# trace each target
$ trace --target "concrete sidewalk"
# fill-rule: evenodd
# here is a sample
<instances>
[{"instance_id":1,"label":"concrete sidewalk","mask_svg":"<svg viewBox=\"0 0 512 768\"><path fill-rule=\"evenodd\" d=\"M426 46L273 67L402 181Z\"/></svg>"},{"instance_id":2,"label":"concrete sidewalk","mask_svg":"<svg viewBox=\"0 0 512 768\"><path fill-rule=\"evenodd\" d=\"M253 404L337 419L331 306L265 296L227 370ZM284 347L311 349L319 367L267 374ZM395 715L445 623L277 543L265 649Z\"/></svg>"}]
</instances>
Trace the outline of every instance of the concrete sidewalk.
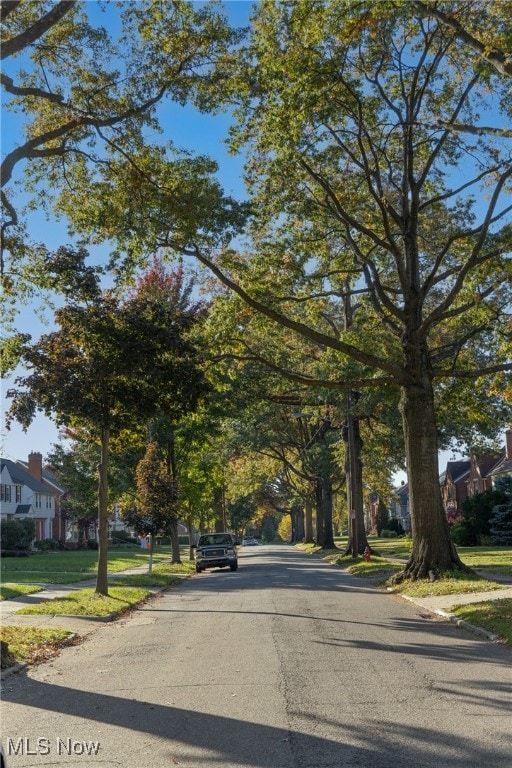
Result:
<instances>
[{"instance_id":1,"label":"concrete sidewalk","mask_svg":"<svg viewBox=\"0 0 512 768\"><path fill-rule=\"evenodd\" d=\"M61 627L80 634L85 635L95 630L99 624L112 621L111 617L78 616L58 614L47 614L17 615L17 611L29 605L36 605L42 602L68 596L71 592L96 586L95 578L68 584L48 584L46 588L39 592L21 596L15 599L0 601L0 624L12 626ZM109 575L108 579L115 579L122 576L143 574L147 574L147 564ZM168 587L145 587L152 593L160 592ZM183 577L179 576L180 580L188 575L183 573Z\"/></svg>"}]
</instances>

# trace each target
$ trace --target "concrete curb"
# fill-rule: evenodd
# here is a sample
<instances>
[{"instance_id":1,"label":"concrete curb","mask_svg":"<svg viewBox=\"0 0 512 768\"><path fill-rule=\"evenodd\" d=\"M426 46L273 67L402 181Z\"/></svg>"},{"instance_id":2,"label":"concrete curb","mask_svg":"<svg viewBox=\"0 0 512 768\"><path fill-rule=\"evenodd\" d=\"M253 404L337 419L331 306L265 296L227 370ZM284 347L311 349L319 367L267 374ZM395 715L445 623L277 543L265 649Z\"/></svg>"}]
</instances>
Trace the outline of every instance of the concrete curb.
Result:
<instances>
[{"instance_id":1,"label":"concrete curb","mask_svg":"<svg viewBox=\"0 0 512 768\"><path fill-rule=\"evenodd\" d=\"M473 625L466 621L458 618L457 616L438 608L435 613L445 618L459 627L467 630L473 633L483 637L495 643L498 639L497 635L483 628Z\"/></svg>"},{"instance_id":2,"label":"concrete curb","mask_svg":"<svg viewBox=\"0 0 512 768\"><path fill-rule=\"evenodd\" d=\"M496 642L498 640L498 636L481 627L473 625L442 609L430 609L418 603L415 599L408 596L390 592L389 594L393 594L418 606L432 614L437 615L444 619L453 623L458 627L465 629L492 642Z\"/></svg>"}]
</instances>

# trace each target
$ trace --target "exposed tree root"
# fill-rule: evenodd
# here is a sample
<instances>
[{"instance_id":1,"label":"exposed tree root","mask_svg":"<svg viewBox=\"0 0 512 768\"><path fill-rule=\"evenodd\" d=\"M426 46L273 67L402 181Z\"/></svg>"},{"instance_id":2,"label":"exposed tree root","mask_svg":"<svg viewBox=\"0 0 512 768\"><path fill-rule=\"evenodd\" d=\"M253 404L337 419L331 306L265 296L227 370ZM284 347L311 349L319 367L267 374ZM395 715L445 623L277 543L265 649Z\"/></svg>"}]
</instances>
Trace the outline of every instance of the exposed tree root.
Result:
<instances>
[{"instance_id":1,"label":"exposed tree root","mask_svg":"<svg viewBox=\"0 0 512 768\"><path fill-rule=\"evenodd\" d=\"M452 568L440 568L421 562L410 559L403 570L394 575L390 580L390 584L397 585L407 581L413 581L429 579L432 582L442 579L445 574L450 571L459 571L466 574L476 575L474 570L460 562L452 564Z\"/></svg>"}]
</instances>

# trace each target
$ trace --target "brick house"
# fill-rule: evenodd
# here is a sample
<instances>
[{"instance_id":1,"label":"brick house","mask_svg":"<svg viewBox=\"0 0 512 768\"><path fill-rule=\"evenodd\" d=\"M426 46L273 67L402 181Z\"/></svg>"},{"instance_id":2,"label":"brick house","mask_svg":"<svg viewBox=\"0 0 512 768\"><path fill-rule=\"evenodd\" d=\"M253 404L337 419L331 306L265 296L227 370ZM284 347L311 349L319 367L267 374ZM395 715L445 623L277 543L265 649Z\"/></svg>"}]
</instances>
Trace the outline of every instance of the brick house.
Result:
<instances>
[{"instance_id":1,"label":"brick house","mask_svg":"<svg viewBox=\"0 0 512 768\"><path fill-rule=\"evenodd\" d=\"M481 493L492 488L492 472L495 467L503 458L503 454L496 453L485 455L479 460L473 452L470 458L471 465L469 474L467 480L467 496L472 496L478 493Z\"/></svg>"},{"instance_id":2,"label":"brick house","mask_svg":"<svg viewBox=\"0 0 512 768\"><path fill-rule=\"evenodd\" d=\"M444 509L447 514L457 512L460 508L461 504L468 495L468 490L467 481L471 468L471 461L468 459L456 461L449 461L446 466L446 470L440 475L440 485Z\"/></svg>"}]
</instances>

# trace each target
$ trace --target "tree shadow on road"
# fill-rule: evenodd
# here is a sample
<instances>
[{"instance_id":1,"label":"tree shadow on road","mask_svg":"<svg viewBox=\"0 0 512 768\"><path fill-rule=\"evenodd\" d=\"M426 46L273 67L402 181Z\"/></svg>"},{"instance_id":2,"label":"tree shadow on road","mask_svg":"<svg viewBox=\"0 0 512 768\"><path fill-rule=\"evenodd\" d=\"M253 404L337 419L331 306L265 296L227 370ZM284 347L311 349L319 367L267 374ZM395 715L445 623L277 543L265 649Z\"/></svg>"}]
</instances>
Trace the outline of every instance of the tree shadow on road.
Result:
<instances>
[{"instance_id":1,"label":"tree shadow on road","mask_svg":"<svg viewBox=\"0 0 512 768\"><path fill-rule=\"evenodd\" d=\"M496 768L510 768L511 744L497 743L490 752L476 741L432 728L413 726L388 720L374 720L369 724L351 722L349 713L341 712L337 721L312 716L309 730L317 733L306 733L308 715L300 713L301 722L306 724L301 730L290 730L228 717L83 690L78 690L47 682L26 678L23 682L23 702L16 692L17 686L3 691L4 701L35 708L35 722L49 723L47 713L52 712L64 716L59 721L59 735L63 740L69 736L67 729L73 729L73 738L80 739L80 722L86 725L90 734L91 723L97 723L101 733L102 765L122 765L128 768L145 765L155 768L172 765L203 766L246 766L252 768L354 768L361 765L370 768L479 768L486 765ZM124 729L140 734L146 755L134 753L133 747L126 756ZM110 744L119 744L119 755L107 755L106 733ZM5 745L25 734L7 734L4 729L3 740ZM147 755L147 742L143 738L145 734L158 738ZM333 738L316 734L327 729ZM41 735L40 724L36 734Z\"/></svg>"}]
</instances>

